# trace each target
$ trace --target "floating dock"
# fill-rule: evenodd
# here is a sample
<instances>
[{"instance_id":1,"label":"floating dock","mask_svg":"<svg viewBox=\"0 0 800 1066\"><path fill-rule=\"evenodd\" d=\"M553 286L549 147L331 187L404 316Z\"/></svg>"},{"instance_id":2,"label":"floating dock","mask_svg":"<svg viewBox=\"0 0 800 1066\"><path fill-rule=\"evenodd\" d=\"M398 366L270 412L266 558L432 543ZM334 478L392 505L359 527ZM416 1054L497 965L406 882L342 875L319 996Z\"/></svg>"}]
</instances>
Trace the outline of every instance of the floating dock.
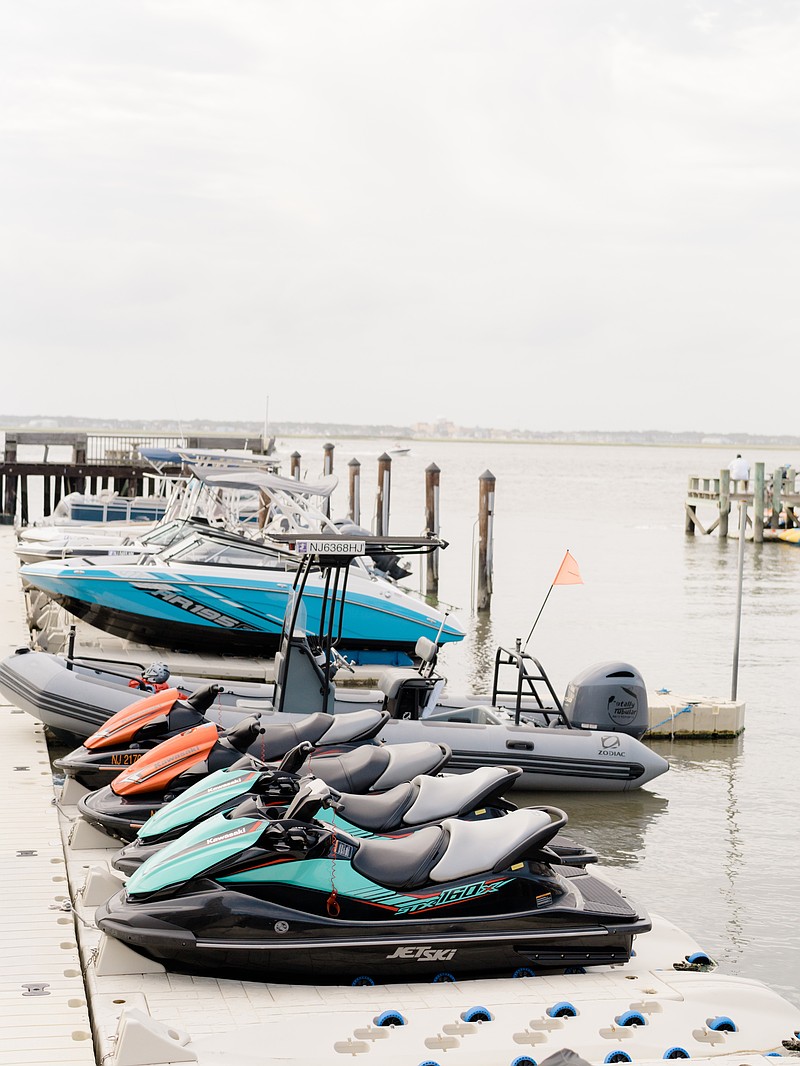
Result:
<instances>
[{"instance_id":1,"label":"floating dock","mask_svg":"<svg viewBox=\"0 0 800 1066\"><path fill-rule=\"evenodd\" d=\"M745 727L745 702L740 700L730 700L718 697L701 695L686 696L663 689L648 693L649 725L644 738L665 736L674 739L688 738L695 739L709 738L713 739L732 738L741 734Z\"/></svg>"},{"instance_id":2,"label":"floating dock","mask_svg":"<svg viewBox=\"0 0 800 1066\"><path fill-rule=\"evenodd\" d=\"M53 785L42 725L10 705L0 706L0 787L4 791L0 837L5 872L1 890L4 940L0 1056L2 1066L55 1062L139 1066L187 1062L207 1066L334 1064L354 1059L383 1066L529 1066L568 1046L592 1063L663 1060L665 1054L743 1064L784 1050L800 1027L800 1010L758 982L684 968L701 948L672 924L655 916L653 931L638 939L631 963L586 973L457 983L319 987L266 984L172 974L98 932L93 911L122 883L110 864L118 845L79 818L71 796Z\"/></svg>"},{"instance_id":3,"label":"floating dock","mask_svg":"<svg viewBox=\"0 0 800 1066\"><path fill-rule=\"evenodd\" d=\"M663 1062L665 1056L750 1066L799 1046L800 1010L760 982L691 969L702 948L676 926L655 915L653 931L638 939L632 962L587 973L448 983L347 986L296 986L177 975L100 934L94 923L94 911L122 883L110 863L118 845L78 818L73 796L54 785L43 726L8 702L0 702L0 854L3 860L0 900L4 951L0 965L0 1066L59 1063L92 1066L163 1066L191 1062L203 1066L327 1066L353 1061L380 1066L535 1066L556 1051L570 1047L589 1062ZM9 558L8 566L0 564L0 646L6 654L28 640L18 577ZM674 724L690 717L683 697L661 692ZM704 714L705 703L697 702L693 714ZM664 704L655 705L656 712L666 717Z\"/></svg>"}]
</instances>

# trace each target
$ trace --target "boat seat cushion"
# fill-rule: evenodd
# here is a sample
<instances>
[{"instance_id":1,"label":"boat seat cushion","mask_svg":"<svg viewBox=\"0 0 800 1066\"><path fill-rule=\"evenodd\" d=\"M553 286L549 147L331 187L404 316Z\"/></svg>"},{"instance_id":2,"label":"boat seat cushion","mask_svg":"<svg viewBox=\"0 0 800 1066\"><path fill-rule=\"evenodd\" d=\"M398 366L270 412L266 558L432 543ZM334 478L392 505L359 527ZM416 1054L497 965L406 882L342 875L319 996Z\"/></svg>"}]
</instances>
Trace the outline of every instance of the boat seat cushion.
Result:
<instances>
[{"instance_id":1,"label":"boat seat cushion","mask_svg":"<svg viewBox=\"0 0 800 1066\"><path fill-rule=\"evenodd\" d=\"M440 826L431 826L419 830L404 837L376 838L364 838L352 859L354 869L371 880L385 886L397 889L409 889L428 883L427 872L443 842L445 834Z\"/></svg>"},{"instance_id":2,"label":"boat seat cushion","mask_svg":"<svg viewBox=\"0 0 800 1066\"><path fill-rule=\"evenodd\" d=\"M546 812L529 808L521 808L500 818L481 821L462 821L450 818L442 823L449 835L449 842L444 854L431 871L430 878L436 882L447 882L506 867L532 846L537 838L552 835L552 820Z\"/></svg>"},{"instance_id":3,"label":"boat seat cushion","mask_svg":"<svg viewBox=\"0 0 800 1066\"><path fill-rule=\"evenodd\" d=\"M343 796L343 806L337 811L337 815L362 829L372 832L381 832L394 830L402 824L401 815L408 804L410 795L415 791L413 784L401 784L384 793L350 794Z\"/></svg>"},{"instance_id":4,"label":"boat seat cushion","mask_svg":"<svg viewBox=\"0 0 800 1066\"><path fill-rule=\"evenodd\" d=\"M418 687L424 690L429 687L429 682L411 667L387 667L382 670L378 678L378 686L388 699L395 699L404 683L409 680L413 687Z\"/></svg>"},{"instance_id":5,"label":"boat seat cushion","mask_svg":"<svg viewBox=\"0 0 800 1066\"><path fill-rule=\"evenodd\" d=\"M402 783L406 783L418 774L429 774L436 770L449 758L450 752L445 746L430 742L421 741L386 746L383 750L388 752L389 758L385 769L373 786L373 791L384 791Z\"/></svg>"},{"instance_id":6,"label":"boat seat cushion","mask_svg":"<svg viewBox=\"0 0 800 1066\"><path fill-rule=\"evenodd\" d=\"M417 776L412 783L418 788L417 796L402 820L408 826L418 825L450 816L457 816L469 812L489 794L505 783L510 784L519 774L516 767L512 775L507 767L483 767L467 774L455 774L440 776Z\"/></svg>"}]
</instances>

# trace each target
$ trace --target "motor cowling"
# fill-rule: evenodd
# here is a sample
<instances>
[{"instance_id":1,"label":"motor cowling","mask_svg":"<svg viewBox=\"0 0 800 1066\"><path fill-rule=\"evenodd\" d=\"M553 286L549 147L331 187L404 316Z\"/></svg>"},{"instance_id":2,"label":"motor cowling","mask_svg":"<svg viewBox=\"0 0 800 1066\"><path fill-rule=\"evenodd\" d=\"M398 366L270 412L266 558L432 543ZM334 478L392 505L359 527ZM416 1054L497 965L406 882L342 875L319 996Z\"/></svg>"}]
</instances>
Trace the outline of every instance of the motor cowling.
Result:
<instances>
[{"instance_id":1,"label":"motor cowling","mask_svg":"<svg viewBox=\"0 0 800 1066\"><path fill-rule=\"evenodd\" d=\"M577 675L568 684L563 703L564 714L573 727L589 729L604 729L627 734L639 739L649 726L649 716L647 692L641 674L629 664L620 662L608 662L590 666Z\"/></svg>"}]
</instances>

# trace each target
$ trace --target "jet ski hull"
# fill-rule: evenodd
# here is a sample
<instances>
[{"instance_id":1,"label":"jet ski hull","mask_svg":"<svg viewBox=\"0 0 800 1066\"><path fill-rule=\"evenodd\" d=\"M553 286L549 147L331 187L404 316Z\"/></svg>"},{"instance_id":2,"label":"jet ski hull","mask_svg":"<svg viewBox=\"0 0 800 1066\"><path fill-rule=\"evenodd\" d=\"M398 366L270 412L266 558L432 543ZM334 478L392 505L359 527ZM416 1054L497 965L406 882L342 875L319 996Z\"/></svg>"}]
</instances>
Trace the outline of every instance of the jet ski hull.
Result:
<instances>
[{"instance_id":1,"label":"jet ski hull","mask_svg":"<svg viewBox=\"0 0 800 1066\"><path fill-rule=\"evenodd\" d=\"M486 875L467 915L462 905L459 918L431 918L438 902L428 899L425 908L400 920L392 917L370 921L314 916L296 909L308 895L295 886L285 901L266 899L206 880L194 883L186 893L162 899L130 900L122 890L97 911L98 928L150 958L184 972L236 976L277 982L318 983L399 982L432 979L463 979L512 975L516 972L562 971L566 968L625 963L630 959L635 936L651 929L650 917L637 911L613 886L578 867L564 871L583 901L582 907L549 905L543 892L541 910L502 914L486 912L503 889L494 887L498 875Z\"/></svg>"}]
</instances>

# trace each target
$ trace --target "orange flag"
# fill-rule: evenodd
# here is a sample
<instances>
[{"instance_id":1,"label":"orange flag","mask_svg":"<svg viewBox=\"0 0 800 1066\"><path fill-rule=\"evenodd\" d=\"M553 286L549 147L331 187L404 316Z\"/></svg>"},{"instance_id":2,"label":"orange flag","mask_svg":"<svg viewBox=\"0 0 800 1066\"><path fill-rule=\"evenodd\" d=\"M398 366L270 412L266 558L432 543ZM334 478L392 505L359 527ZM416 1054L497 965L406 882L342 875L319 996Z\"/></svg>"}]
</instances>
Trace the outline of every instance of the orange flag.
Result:
<instances>
[{"instance_id":1,"label":"orange flag","mask_svg":"<svg viewBox=\"0 0 800 1066\"><path fill-rule=\"evenodd\" d=\"M558 585L581 584L583 583L577 563L567 550L553 582L553 585Z\"/></svg>"}]
</instances>

